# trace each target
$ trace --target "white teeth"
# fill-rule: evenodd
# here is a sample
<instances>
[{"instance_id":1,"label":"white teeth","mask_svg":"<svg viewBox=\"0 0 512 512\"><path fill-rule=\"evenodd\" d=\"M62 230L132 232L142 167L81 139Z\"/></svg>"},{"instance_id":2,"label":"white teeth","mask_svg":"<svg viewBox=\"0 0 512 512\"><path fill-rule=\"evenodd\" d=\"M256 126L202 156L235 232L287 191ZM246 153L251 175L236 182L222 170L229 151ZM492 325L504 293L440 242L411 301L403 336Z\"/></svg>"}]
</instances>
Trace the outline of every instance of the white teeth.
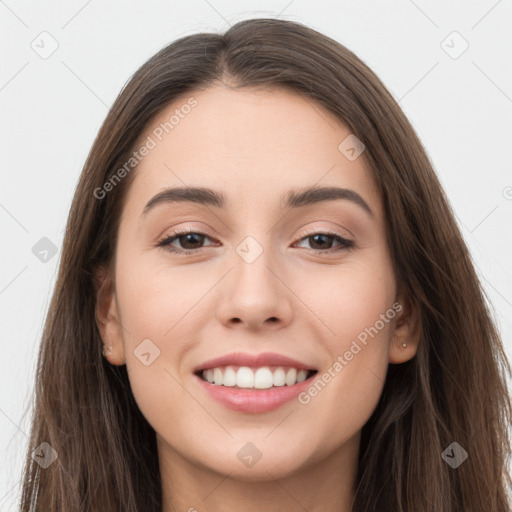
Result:
<instances>
[{"instance_id":1,"label":"white teeth","mask_svg":"<svg viewBox=\"0 0 512 512\"><path fill-rule=\"evenodd\" d=\"M273 374L268 367L258 368L255 374L254 381L254 387L258 389L264 389L272 387L273 383Z\"/></svg>"},{"instance_id":2,"label":"white teeth","mask_svg":"<svg viewBox=\"0 0 512 512\"><path fill-rule=\"evenodd\" d=\"M284 386L286 381L286 375L284 369L280 367L275 370L273 376L273 385L276 386Z\"/></svg>"},{"instance_id":3,"label":"white teeth","mask_svg":"<svg viewBox=\"0 0 512 512\"><path fill-rule=\"evenodd\" d=\"M252 370L248 367L240 367L238 370L236 380L238 387L243 388L254 388L254 374Z\"/></svg>"},{"instance_id":4,"label":"white teeth","mask_svg":"<svg viewBox=\"0 0 512 512\"><path fill-rule=\"evenodd\" d=\"M232 387L237 385L237 374L232 367L227 367L224 372L223 380L222 384L225 386Z\"/></svg>"},{"instance_id":5,"label":"white teeth","mask_svg":"<svg viewBox=\"0 0 512 512\"><path fill-rule=\"evenodd\" d=\"M291 386L297 383L303 382L308 377L309 372L303 369L299 370L292 368L274 367L273 370L269 367L263 367L255 369L248 367L239 367L238 370L231 366L220 367L204 370L202 374L204 380L212 384L230 387L236 386L240 388L267 389L273 387Z\"/></svg>"},{"instance_id":6,"label":"white teeth","mask_svg":"<svg viewBox=\"0 0 512 512\"><path fill-rule=\"evenodd\" d=\"M222 384L223 382L223 374L221 369L219 368L214 368L214 383L217 384Z\"/></svg>"},{"instance_id":7,"label":"white teeth","mask_svg":"<svg viewBox=\"0 0 512 512\"><path fill-rule=\"evenodd\" d=\"M305 381L307 377L307 371L302 369L297 373L297 382L299 383Z\"/></svg>"},{"instance_id":8,"label":"white teeth","mask_svg":"<svg viewBox=\"0 0 512 512\"><path fill-rule=\"evenodd\" d=\"M287 372L285 380L286 385L291 386L289 385L294 385L296 382L297 373L296 369L292 368Z\"/></svg>"}]
</instances>

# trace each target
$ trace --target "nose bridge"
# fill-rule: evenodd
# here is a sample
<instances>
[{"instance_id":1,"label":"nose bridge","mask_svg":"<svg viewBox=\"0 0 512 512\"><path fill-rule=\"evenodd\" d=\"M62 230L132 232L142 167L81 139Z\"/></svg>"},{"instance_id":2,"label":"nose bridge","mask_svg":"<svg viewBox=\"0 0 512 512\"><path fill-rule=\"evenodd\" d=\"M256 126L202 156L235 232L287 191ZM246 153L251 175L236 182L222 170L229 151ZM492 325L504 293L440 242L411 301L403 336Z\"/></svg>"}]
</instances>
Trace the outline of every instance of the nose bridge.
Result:
<instances>
[{"instance_id":1,"label":"nose bridge","mask_svg":"<svg viewBox=\"0 0 512 512\"><path fill-rule=\"evenodd\" d=\"M255 326L259 325L269 319L282 321L289 320L291 309L287 288L275 274L279 275L280 263L277 256L279 252L272 247L270 234L263 231L256 235L247 235L235 248L232 271L219 300L218 314L222 322L228 322L233 320Z\"/></svg>"},{"instance_id":2,"label":"nose bridge","mask_svg":"<svg viewBox=\"0 0 512 512\"><path fill-rule=\"evenodd\" d=\"M235 287L240 287L244 294L250 293L255 295L252 300L261 301L264 295L272 291L272 296L279 295L280 291L277 290L278 284L274 275L269 269L279 265L275 257L276 251L271 244L271 237L266 233L255 235L248 235L234 248L237 255L234 264L234 283ZM269 296L264 299L269 301Z\"/></svg>"}]
</instances>

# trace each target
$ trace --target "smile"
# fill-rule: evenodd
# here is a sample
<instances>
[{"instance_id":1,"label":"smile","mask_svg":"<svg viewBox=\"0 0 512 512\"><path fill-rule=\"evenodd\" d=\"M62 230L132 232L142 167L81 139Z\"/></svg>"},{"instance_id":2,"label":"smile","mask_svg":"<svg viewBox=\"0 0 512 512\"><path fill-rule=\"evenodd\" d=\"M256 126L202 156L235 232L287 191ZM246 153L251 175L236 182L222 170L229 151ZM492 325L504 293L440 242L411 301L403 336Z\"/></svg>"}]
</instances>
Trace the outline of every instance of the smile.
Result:
<instances>
[{"instance_id":1,"label":"smile","mask_svg":"<svg viewBox=\"0 0 512 512\"><path fill-rule=\"evenodd\" d=\"M229 365L224 367L217 367L201 371L200 375L203 380L215 385L247 389L266 389L274 387L292 386L305 380L314 374L317 370L308 370L292 368L265 366L257 368L253 368L246 366L242 366L238 367Z\"/></svg>"},{"instance_id":2,"label":"smile","mask_svg":"<svg viewBox=\"0 0 512 512\"><path fill-rule=\"evenodd\" d=\"M194 377L208 399L212 399L226 408L239 412L255 414L269 412L274 410L293 400L310 385L318 371L313 364L300 361L286 355L268 352L257 354L236 352L217 357L199 364L192 369Z\"/></svg>"},{"instance_id":3,"label":"smile","mask_svg":"<svg viewBox=\"0 0 512 512\"><path fill-rule=\"evenodd\" d=\"M195 378L208 398L213 400L226 408L240 413L255 414L260 414L273 411L292 401L311 384L318 370L298 370L294 368L282 368L262 367L258 368L242 367L237 368L230 366L224 368L220 367L195 373Z\"/></svg>"}]
</instances>

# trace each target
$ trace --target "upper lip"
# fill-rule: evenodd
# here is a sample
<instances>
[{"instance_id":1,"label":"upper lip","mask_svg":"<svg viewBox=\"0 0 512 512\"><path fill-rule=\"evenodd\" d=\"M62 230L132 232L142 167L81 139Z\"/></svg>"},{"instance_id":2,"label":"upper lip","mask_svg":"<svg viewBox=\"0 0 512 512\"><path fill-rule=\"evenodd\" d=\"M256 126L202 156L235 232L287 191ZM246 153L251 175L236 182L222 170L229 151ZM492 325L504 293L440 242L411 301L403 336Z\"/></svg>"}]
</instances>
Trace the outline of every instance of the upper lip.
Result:
<instances>
[{"instance_id":1,"label":"upper lip","mask_svg":"<svg viewBox=\"0 0 512 512\"><path fill-rule=\"evenodd\" d=\"M231 365L236 366L261 367L266 366L285 366L298 369L311 370L315 370L312 366L308 365L289 357L275 353L268 352L255 355L244 353L233 353L224 355L204 362L194 368L193 372L219 367Z\"/></svg>"}]
</instances>

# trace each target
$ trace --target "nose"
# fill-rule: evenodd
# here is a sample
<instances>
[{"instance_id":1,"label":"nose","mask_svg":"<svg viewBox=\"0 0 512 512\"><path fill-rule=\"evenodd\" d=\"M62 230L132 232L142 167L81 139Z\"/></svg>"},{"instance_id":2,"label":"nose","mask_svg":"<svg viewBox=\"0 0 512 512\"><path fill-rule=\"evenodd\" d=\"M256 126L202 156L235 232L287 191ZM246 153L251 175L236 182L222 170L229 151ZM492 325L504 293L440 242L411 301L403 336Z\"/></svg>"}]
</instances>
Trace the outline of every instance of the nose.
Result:
<instances>
[{"instance_id":1,"label":"nose","mask_svg":"<svg viewBox=\"0 0 512 512\"><path fill-rule=\"evenodd\" d=\"M236 253L233 258L233 268L223 280L218 292L218 298L217 317L222 324L230 328L237 326L255 331L263 329L269 329L274 330L281 329L290 323L293 315L293 311L291 302L293 295L286 278L286 273L272 255L270 250L264 250L254 261L244 259Z\"/></svg>"}]
</instances>

